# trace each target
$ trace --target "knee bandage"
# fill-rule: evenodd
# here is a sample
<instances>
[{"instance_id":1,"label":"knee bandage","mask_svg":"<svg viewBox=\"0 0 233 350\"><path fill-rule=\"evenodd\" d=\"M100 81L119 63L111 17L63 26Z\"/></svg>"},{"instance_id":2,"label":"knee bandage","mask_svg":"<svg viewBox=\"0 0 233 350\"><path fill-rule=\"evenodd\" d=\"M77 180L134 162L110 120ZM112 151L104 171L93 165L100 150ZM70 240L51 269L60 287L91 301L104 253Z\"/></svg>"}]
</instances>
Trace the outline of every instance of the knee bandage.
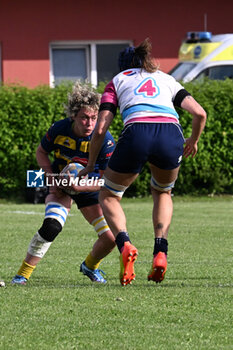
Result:
<instances>
[{"instance_id":1,"label":"knee bandage","mask_svg":"<svg viewBox=\"0 0 233 350\"><path fill-rule=\"evenodd\" d=\"M39 230L38 232L42 238L49 242L52 242L62 230L62 226L59 221L56 220L58 219L49 218L45 218L42 226Z\"/></svg>"},{"instance_id":2,"label":"knee bandage","mask_svg":"<svg viewBox=\"0 0 233 350\"><path fill-rule=\"evenodd\" d=\"M162 184L158 182L153 178L155 177L151 177L151 187L158 191L163 192L167 192L171 190L173 187L174 189L175 181L170 183L164 184Z\"/></svg>"},{"instance_id":3,"label":"knee bandage","mask_svg":"<svg viewBox=\"0 0 233 350\"><path fill-rule=\"evenodd\" d=\"M118 197L122 197L125 191L128 187L129 186L124 186L117 184L114 183L109 180L104 176L104 178L103 176L105 182L104 183L104 187L107 189L113 194Z\"/></svg>"},{"instance_id":4,"label":"knee bandage","mask_svg":"<svg viewBox=\"0 0 233 350\"><path fill-rule=\"evenodd\" d=\"M68 213L67 209L60 204L54 202L50 202L46 204L45 213L45 218L42 226L34 236L29 244L28 251L31 255L36 256L42 258L45 254L49 248L52 242L61 231L64 224L66 220Z\"/></svg>"},{"instance_id":5,"label":"knee bandage","mask_svg":"<svg viewBox=\"0 0 233 350\"><path fill-rule=\"evenodd\" d=\"M28 249L28 253L34 256L41 258L43 258L43 257L49 248L52 242L49 242L40 236L41 235L37 232L32 239L29 245Z\"/></svg>"},{"instance_id":6,"label":"knee bandage","mask_svg":"<svg viewBox=\"0 0 233 350\"><path fill-rule=\"evenodd\" d=\"M109 230L109 226L108 226L106 221L104 217L105 216L101 216L92 221L92 223L91 223L94 227L94 228L98 235L99 236L105 232Z\"/></svg>"},{"instance_id":7,"label":"knee bandage","mask_svg":"<svg viewBox=\"0 0 233 350\"><path fill-rule=\"evenodd\" d=\"M45 219L48 218L52 218L57 220L62 226L63 227L65 223L68 214L68 210L63 206L59 203L53 202L48 202L45 209Z\"/></svg>"}]
</instances>

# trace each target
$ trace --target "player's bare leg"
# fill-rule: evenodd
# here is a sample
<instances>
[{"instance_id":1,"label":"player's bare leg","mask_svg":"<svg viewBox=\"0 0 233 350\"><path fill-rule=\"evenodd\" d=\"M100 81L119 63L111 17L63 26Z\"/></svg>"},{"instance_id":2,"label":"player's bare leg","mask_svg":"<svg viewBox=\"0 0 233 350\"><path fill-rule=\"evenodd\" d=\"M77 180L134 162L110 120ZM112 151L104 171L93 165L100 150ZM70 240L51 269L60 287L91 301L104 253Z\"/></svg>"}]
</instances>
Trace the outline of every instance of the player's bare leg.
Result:
<instances>
[{"instance_id":1,"label":"player's bare leg","mask_svg":"<svg viewBox=\"0 0 233 350\"><path fill-rule=\"evenodd\" d=\"M164 279L167 268L167 258L168 242L167 242L169 227L170 227L173 211L173 204L171 196L171 189L173 186L178 174L179 168L171 170L163 170L158 168L153 165L150 165L153 179L152 186L151 190L154 204L152 217L153 221L155 237L152 266L151 270L148 276L148 280L152 280L156 282L156 283L160 282Z\"/></svg>"},{"instance_id":2,"label":"player's bare leg","mask_svg":"<svg viewBox=\"0 0 233 350\"><path fill-rule=\"evenodd\" d=\"M106 222L103 217L103 213L101 208L99 204L95 204L97 205L94 205L82 208L80 210L87 221L95 227L98 235L98 239L97 240L94 244L91 253L94 258L98 260L101 260L111 252L115 246L115 240L114 236L107 226ZM95 226L95 220L99 222Z\"/></svg>"},{"instance_id":3,"label":"player's bare leg","mask_svg":"<svg viewBox=\"0 0 233 350\"><path fill-rule=\"evenodd\" d=\"M108 168L105 173L105 178L108 184L112 184L113 186L112 190L105 188L100 191L99 200L105 217L107 221L109 226L113 233L116 239L116 243L118 247L120 254L120 281L123 286L131 283L131 281L135 279L134 266L138 253L136 248L132 245L127 231L126 218L123 210L120 203L121 198L123 194L119 189L120 188L127 187L134 181L138 174L126 174L118 173Z\"/></svg>"},{"instance_id":4,"label":"player's bare leg","mask_svg":"<svg viewBox=\"0 0 233 350\"><path fill-rule=\"evenodd\" d=\"M111 252L115 246L115 239L106 222L101 208L99 204L94 205L81 208L80 210L85 218L94 228L98 235L98 238L94 244L91 251L83 262L80 267L80 272L87 276L94 282L105 283L107 282L103 277L101 273L105 274L99 267L101 260Z\"/></svg>"},{"instance_id":5,"label":"player's bare leg","mask_svg":"<svg viewBox=\"0 0 233 350\"><path fill-rule=\"evenodd\" d=\"M13 284L26 284L32 273L49 248L52 242L62 229L62 226L60 222L54 219L47 219L45 214L45 219L40 229L33 237L29 245L27 253L25 258L15 277L11 280ZM45 203L47 205L55 203L57 207L56 210L56 216L60 211L62 219L62 222L65 221L72 204L72 199L67 195L59 191L58 192L54 191L54 193L50 193L46 198ZM46 239L41 236L42 232L46 234ZM66 214L63 214L65 210ZM48 237L52 237L51 239ZM53 209L50 210L53 211Z\"/></svg>"}]
</instances>

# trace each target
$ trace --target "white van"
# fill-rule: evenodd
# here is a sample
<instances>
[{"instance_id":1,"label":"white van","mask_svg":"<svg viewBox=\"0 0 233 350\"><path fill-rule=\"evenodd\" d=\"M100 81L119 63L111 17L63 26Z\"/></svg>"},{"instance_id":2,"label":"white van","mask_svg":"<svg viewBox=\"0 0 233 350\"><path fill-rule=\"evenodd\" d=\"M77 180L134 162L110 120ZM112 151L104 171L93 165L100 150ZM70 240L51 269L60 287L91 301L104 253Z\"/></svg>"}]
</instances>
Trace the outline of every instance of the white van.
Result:
<instances>
[{"instance_id":1,"label":"white van","mask_svg":"<svg viewBox=\"0 0 233 350\"><path fill-rule=\"evenodd\" d=\"M207 77L211 79L218 79L223 80L227 78L233 79L233 34L225 34L213 35L209 32L188 32L186 39L182 44L179 51L179 62L169 73L178 80L186 82Z\"/></svg>"}]
</instances>

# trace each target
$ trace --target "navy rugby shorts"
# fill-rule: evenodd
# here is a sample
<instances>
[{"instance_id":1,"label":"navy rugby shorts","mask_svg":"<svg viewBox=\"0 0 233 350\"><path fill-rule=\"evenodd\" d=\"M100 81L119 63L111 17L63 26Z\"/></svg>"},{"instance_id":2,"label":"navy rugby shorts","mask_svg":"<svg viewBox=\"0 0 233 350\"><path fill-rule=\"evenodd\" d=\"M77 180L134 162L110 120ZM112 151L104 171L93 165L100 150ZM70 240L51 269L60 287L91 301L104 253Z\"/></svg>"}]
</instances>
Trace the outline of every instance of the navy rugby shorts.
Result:
<instances>
[{"instance_id":1,"label":"navy rugby shorts","mask_svg":"<svg viewBox=\"0 0 233 350\"><path fill-rule=\"evenodd\" d=\"M97 204L99 203L98 200L98 198L99 192L85 192L75 195L71 195L71 197L77 205L78 209L82 209L81 208Z\"/></svg>"},{"instance_id":2,"label":"navy rugby shorts","mask_svg":"<svg viewBox=\"0 0 233 350\"><path fill-rule=\"evenodd\" d=\"M146 162L148 161L159 168L169 170L173 169L179 166L181 162L183 153L183 146L185 141L180 124L172 123L134 123L128 125L123 129L113 154L110 159L108 165L112 170L123 173L139 173Z\"/></svg>"}]
</instances>

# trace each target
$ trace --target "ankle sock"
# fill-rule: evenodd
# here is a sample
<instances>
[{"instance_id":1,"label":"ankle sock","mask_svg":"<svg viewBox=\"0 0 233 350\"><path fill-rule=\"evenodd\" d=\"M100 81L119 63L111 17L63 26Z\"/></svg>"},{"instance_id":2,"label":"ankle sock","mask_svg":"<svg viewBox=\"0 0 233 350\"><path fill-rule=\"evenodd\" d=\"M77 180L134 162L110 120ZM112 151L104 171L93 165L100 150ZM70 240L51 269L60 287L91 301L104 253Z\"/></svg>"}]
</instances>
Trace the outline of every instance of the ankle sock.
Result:
<instances>
[{"instance_id":1,"label":"ankle sock","mask_svg":"<svg viewBox=\"0 0 233 350\"><path fill-rule=\"evenodd\" d=\"M86 257L85 262L85 263L88 268L93 270L98 269L100 263L102 259L97 259L93 257L91 253L88 253L90 254Z\"/></svg>"},{"instance_id":2,"label":"ankle sock","mask_svg":"<svg viewBox=\"0 0 233 350\"><path fill-rule=\"evenodd\" d=\"M26 278L27 279L29 279L32 273L36 266L33 266L29 264L24 260L18 272L17 273L17 274L22 276Z\"/></svg>"},{"instance_id":3,"label":"ankle sock","mask_svg":"<svg viewBox=\"0 0 233 350\"><path fill-rule=\"evenodd\" d=\"M122 232L119 232L115 240L117 246L121 254L121 252L123 247L124 247L124 243L126 242L130 242L131 244L131 241L130 241L128 233L124 231L120 231Z\"/></svg>"},{"instance_id":4,"label":"ankle sock","mask_svg":"<svg viewBox=\"0 0 233 350\"><path fill-rule=\"evenodd\" d=\"M166 239L162 238L155 238L154 248L153 255L155 255L159 252L164 252L167 256L168 246L168 241Z\"/></svg>"}]
</instances>

